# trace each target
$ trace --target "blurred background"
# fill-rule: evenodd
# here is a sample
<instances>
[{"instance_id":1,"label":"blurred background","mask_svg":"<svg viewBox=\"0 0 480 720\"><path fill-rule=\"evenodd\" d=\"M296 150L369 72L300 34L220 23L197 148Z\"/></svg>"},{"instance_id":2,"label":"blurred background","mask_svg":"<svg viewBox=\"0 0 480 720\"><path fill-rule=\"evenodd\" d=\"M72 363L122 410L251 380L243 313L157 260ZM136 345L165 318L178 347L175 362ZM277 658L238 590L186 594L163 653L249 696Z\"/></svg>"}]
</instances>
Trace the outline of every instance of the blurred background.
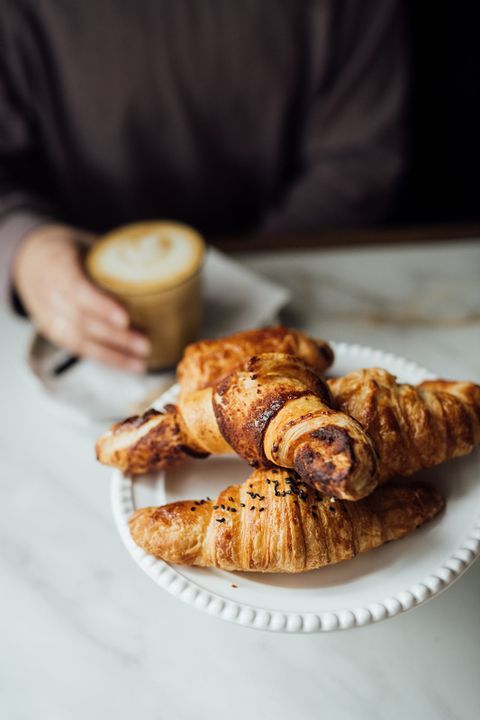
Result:
<instances>
[{"instance_id":1,"label":"blurred background","mask_svg":"<svg viewBox=\"0 0 480 720\"><path fill-rule=\"evenodd\" d=\"M403 195L395 219L399 222L477 222L480 218L480 209L478 185L478 170L480 158L480 48L475 38L480 19L480 7L475 3L440 0L437 2L409 2L409 45L412 74L410 96L408 170L406 175Z\"/></svg>"}]
</instances>

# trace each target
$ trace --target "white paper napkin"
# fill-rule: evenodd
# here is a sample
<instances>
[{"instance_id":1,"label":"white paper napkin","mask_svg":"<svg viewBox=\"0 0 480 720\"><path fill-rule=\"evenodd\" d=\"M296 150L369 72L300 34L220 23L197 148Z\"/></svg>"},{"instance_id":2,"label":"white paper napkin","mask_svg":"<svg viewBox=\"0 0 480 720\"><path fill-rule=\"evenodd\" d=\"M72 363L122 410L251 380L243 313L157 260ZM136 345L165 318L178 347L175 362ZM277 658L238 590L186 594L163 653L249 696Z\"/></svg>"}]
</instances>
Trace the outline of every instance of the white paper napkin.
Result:
<instances>
[{"instance_id":1,"label":"white paper napkin","mask_svg":"<svg viewBox=\"0 0 480 720\"><path fill-rule=\"evenodd\" d=\"M29 367L55 409L84 424L94 422L110 422L138 412L146 407L174 381L174 372L165 372L140 376L112 369L90 360L81 360L60 374L55 372L68 358L65 352L36 334L31 345L28 358ZM274 322L279 311L290 299L289 291L275 284L210 247L204 266L204 319L201 337L216 337Z\"/></svg>"}]
</instances>

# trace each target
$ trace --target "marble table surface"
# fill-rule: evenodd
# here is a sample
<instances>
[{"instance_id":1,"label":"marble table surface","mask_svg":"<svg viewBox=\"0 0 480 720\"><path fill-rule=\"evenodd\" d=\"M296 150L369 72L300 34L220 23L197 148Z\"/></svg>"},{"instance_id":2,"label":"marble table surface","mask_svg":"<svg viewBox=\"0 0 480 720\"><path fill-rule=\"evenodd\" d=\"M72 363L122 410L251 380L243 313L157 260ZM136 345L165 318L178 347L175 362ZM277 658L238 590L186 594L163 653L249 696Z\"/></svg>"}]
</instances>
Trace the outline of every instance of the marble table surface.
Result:
<instances>
[{"instance_id":1,"label":"marble table surface","mask_svg":"<svg viewBox=\"0 0 480 720\"><path fill-rule=\"evenodd\" d=\"M426 605L381 623L349 631L314 635L275 635L247 629L204 615L162 591L132 563L117 535L110 512L109 471L95 463L91 447L99 427L78 428L52 411L28 375L24 359L31 328L2 310L0 314L0 472L1 494L0 551L0 717L4 720L74 720L81 719L202 720L210 717L348 720L469 720L479 716L480 693L480 562L473 566L456 584ZM292 251L238 256L244 263L292 289L292 300L283 321L331 339L362 343L402 354L446 377L480 379L480 242L464 241L392 248Z\"/></svg>"}]
</instances>

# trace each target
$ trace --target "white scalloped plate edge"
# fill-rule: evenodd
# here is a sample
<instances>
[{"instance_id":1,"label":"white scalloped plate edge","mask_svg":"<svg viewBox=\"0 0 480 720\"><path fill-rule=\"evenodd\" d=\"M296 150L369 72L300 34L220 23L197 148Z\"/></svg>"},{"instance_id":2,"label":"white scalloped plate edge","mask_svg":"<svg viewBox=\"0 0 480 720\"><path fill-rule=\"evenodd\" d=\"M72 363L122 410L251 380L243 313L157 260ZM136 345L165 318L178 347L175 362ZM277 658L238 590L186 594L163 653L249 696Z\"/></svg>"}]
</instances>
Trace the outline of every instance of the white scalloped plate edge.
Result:
<instances>
[{"instance_id":1,"label":"white scalloped plate edge","mask_svg":"<svg viewBox=\"0 0 480 720\"><path fill-rule=\"evenodd\" d=\"M128 527L128 519L134 510L133 489L132 479L114 469L111 486L111 498L114 520L122 540L133 559L154 582L180 600L198 609L225 620L244 626L267 631L303 633L342 630L363 626L395 616L419 606L436 596L453 584L473 563L480 554L480 516L461 545L444 562L438 569L406 589L367 606L328 612L296 612L292 613L260 609L240 602L234 602L204 588L183 576L167 563L146 553L133 542ZM434 374L415 363L392 354L364 346L330 342L336 353L368 358L369 362L378 360L378 366L387 364L391 371L399 374L403 372L420 374L424 379L435 378ZM158 408L174 399L178 386L173 386L153 405Z\"/></svg>"}]
</instances>

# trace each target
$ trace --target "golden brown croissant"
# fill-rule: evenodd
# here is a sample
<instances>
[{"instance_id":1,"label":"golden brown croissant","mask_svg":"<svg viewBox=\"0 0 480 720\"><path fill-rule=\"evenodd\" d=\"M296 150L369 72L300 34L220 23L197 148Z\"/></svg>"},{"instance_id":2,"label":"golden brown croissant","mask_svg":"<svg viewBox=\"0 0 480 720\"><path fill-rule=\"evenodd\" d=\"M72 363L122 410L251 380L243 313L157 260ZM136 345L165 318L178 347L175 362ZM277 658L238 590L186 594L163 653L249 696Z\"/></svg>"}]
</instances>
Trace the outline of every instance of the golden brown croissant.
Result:
<instances>
[{"instance_id":1,"label":"golden brown croissant","mask_svg":"<svg viewBox=\"0 0 480 720\"><path fill-rule=\"evenodd\" d=\"M391 484L379 488L369 497L357 502L332 501L299 480L297 476L283 469L255 470L245 483L228 487L221 492L217 500L179 501L160 507L149 507L136 510L129 522L133 540L148 553L172 563L221 568L228 571L301 572L318 568L348 559L405 535L437 515L444 506L444 499L433 487L425 483Z\"/></svg>"},{"instance_id":2,"label":"golden brown croissant","mask_svg":"<svg viewBox=\"0 0 480 720\"><path fill-rule=\"evenodd\" d=\"M379 457L379 482L383 482L395 475L408 476L424 468L432 467L450 459L468 454L480 441L480 387L472 383L437 380L424 382L417 386L397 383L395 377L383 369L363 369L328 382L336 406L359 421L373 440Z\"/></svg>"},{"instance_id":3,"label":"golden brown croissant","mask_svg":"<svg viewBox=\"0 0 480 720\"><path fill-rule=\"evenodd\" d=\"M199 341L188 346L177 368L177 378L180 385L182 394L188 393L214 385L231 372L240 368L252 356L264 353L284 353L296 355L313 368L318 374L322 374L332 364L334 356L331 348L326 341L310 338L299 331L278 326L261 329L256 329L238 333L218 339Z\"/></svg>"},{"instance_id":4,"label":"golden brown croissant","mask_svg":"<svg viewBox=\"0 0 480 720\"><path fill-rule=\"evenodd\" d=\"M236 452L254 467L274 465L295 469L302 478L324 492L346 499L358 499L370 493L377 484L377 457L371 440L356 420L341 412L331 409L328 388L315 372L294 355L270 353L253 357L247 362L245 370L233 372L213 388L206 388L181 397L178 406L168 406L163 414L150 411L141 417L131 418L115 426L97 441L97 457L102 463L116 466L129 473L134 474L167 467L188 455L200 456L212 453Z\"/></svg>"}]
</instances>

